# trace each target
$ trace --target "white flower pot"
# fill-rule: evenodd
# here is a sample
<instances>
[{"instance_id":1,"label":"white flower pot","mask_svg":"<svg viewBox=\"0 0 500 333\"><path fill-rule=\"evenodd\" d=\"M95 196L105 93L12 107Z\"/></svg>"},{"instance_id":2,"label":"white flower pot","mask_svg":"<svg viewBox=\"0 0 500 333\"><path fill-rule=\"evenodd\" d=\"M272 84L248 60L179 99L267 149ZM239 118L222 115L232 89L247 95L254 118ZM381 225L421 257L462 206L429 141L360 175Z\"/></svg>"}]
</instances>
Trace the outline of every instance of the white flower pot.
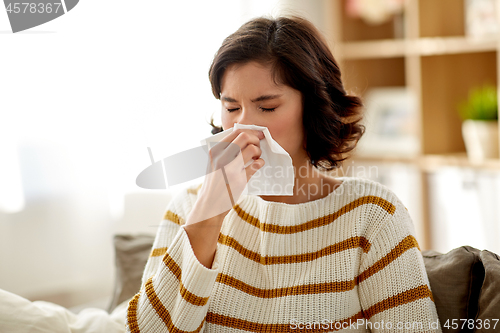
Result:
<instances>
[{"instance_id":1,"label":"white flower pot","mask_svg":"<svg viewBox=\"0 0 500 333\"><path fill-rule=\"evenodd\" d=\"M480 162L486 159L499 158L499 130L498 121L465 120L462 124L462 133L466 148L468 158L472 162Z\"/></svg>"}]
</instances>

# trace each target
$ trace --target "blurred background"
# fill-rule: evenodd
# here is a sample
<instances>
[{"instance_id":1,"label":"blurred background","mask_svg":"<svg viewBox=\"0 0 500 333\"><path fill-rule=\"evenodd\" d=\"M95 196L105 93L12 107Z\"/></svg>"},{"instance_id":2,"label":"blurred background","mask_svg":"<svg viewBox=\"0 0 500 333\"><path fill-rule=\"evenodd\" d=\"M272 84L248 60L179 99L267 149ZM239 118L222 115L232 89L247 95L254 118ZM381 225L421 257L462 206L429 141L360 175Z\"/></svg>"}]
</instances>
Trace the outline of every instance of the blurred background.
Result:
<instances>
[{"instance_id":1,"label":"blurred background","mask_svg":"<svg viewBox=\"0 0 500 333\"><path fill-rule=\"evenodd\" d=\"M0 11L0 256L0 288L33 300L48 300L70 308L78 305L107 307L114 284L114 234L154 234L175 187L165 191L142 190L135 185L135 177L150 164L149 146L155 161L198 145L201 140L211 135L208 123L212 115L218 123L220 105L212 94L207 73L213 56L225 37L249 19L263 15L298 14L311 20L324 34L342 70L347 91L364 97L367 131L350 160L331 174L370 178L388 186L402 199L413 219L420 247L445 252L464 244L500 253L500 172L497 94L500 8L495 0L243 0L118 2L85 0L64 16L33 29L12 34L6 12Z\"/></svg>"}]
</instances>

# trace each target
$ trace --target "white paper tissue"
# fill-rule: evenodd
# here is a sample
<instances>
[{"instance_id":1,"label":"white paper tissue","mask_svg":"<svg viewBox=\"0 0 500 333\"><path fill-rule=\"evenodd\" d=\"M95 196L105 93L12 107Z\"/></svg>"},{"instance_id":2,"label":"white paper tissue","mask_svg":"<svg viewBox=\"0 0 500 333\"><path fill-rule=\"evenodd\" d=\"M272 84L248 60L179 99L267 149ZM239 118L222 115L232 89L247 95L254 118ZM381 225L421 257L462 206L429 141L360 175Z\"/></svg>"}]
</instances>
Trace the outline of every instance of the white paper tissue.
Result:
<instances>
[{"instance_id":1,"label":"white paper tissue","mask_svg":"<svg viewBox=\"0 0 500 333\"><path fill-rule=\"evenodd\" d=\"M246 194L253 195L284 195L288 196L293 195L294 179L294 171L291 157L272 137L267 127L239 124L235 123L233 127L201 141L202 146L203 145L220 141L235 129L245 129L258 130L264 133L265 138L260 141L260 147L262 152L261 157L265 162L265 165L253 175L247 185Z\"/></svg>"}]
</instances>

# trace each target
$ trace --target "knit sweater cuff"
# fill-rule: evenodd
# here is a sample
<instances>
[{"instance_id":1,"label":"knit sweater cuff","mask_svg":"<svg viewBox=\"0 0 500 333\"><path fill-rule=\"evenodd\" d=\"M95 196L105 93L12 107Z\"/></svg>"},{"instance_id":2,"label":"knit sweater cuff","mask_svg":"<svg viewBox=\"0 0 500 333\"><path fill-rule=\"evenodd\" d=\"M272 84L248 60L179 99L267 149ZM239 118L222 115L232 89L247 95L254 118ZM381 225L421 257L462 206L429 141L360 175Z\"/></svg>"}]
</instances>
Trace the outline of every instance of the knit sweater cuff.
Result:
<instances>
[{"instance_id":1,"label":"knit sweater cuff","mask_svg":"<svg viewBox=\"0 0 500 333\"><path fill-rule=\"evenodd\" d=\"M212 268L208 268L201 264L194 254L190 241L184 227L181 227L179 231L180 234L179 245L172 248L171 256L174 258L178 258L182 256L181 264L182 278L182 282L188 291L200 297L209 297L218 274L220 270L219 265L215 257Z\"/></svg>"}]
</instances>

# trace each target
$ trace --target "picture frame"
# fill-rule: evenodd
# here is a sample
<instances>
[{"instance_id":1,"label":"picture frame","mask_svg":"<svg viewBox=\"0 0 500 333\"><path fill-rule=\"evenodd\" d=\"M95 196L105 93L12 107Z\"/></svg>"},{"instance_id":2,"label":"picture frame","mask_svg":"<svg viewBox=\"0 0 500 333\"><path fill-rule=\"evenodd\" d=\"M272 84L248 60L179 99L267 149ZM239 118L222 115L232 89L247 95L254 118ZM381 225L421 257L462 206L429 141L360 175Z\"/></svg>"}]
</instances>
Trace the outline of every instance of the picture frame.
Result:
<instances>
[{"instance_id":1,"label":"picture frame","mask_svg":"<svg viewBox=\"0 0 500 333\"><path fill-rule=\"evenodd\" d=\"M488 38L497 35L500 31L498 19L498 0L464 0L465 28L465 33L467 37L474 38Z\"/></svg>"},{"instance_id":2,"label":"picture frame","mask_svg":"<svg viewBox=\"0 0 500 333\"><path fill-rule=\"evenodd\" d=\"M362 122L365 127L365 133L359 142L355 152L360 155L372 157L388 156L397 157L413 157L419 154L420 150L420 145L418 137L418 129L415 109L416 99L409 89L404 87L389 87L385 88L374 88L368 91L365 95L364 101L365 107L365 116Z\"/></svg>"}]
</instances>

